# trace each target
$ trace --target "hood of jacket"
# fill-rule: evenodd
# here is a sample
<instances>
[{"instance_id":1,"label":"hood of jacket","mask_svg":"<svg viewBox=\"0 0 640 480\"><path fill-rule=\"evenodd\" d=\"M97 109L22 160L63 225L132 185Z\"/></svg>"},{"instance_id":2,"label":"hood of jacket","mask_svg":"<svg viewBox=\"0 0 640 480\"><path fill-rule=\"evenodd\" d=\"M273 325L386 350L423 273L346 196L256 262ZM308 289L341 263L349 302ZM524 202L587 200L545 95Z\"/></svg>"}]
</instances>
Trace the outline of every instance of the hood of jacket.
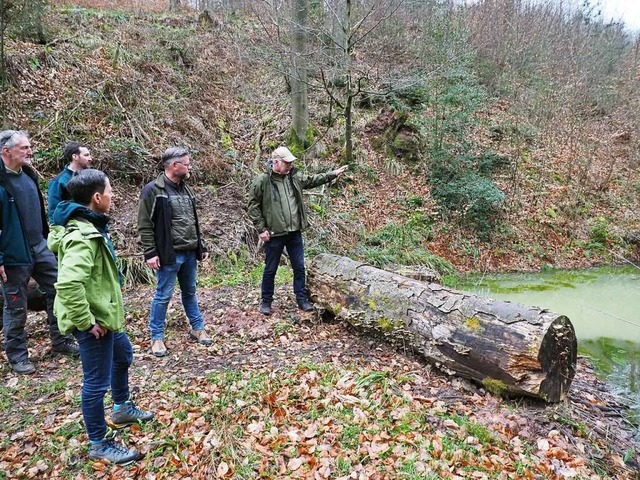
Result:
<instances>
[{"instance_id":1,"label":"hood of jacket","mask_svg":"<svg viewBox=\"0 0 640 480\"><path fill-rule=\"evenodd\" d=\"M57 256L61 241L65 233L66 227L71 219L87 219L95 228L87 229L88 234L97 231L98 235L103 231L108 231L108 217L103 214L97 213L85 206L71 201L63 201L59 203L54 212L52 229L48 238L48 246ZM81 221L75 225L82 225Z\"/></svg>"},{"instance_id":2,"label":"hood of jacket","mask_svg":"<svg viewBox=\"0 0 640 480\"><path fill-rule=\"evenodd\" d=\"M52 217L54 226L55 225L65 226L71 218L80 212L87 211L92 211L87 207L82 205L71 201L61 201L56 207Z\"/></svg>"}]
</instances>

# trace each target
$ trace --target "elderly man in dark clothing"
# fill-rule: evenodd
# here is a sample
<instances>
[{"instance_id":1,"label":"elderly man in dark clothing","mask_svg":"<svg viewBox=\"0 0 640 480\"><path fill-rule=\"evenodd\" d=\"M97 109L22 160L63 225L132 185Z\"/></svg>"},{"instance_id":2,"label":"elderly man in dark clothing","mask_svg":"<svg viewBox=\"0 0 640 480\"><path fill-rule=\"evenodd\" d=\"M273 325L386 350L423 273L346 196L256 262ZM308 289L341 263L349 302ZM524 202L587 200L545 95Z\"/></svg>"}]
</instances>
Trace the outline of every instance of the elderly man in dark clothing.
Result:
<instances>
[{"instance_id":1,"label":"elderly man in dark clothing","mask_svg":"<svg viewBox=\"0 0 640 480\"><path fill-rule=\"evenodd\" d=\"M72 338L61 335L53 311L55 292L54 284L57 278L57 262L52 252L47 248L46 239L49 231L42 194L38 186L36 173L30 166L33 154L27 132L7 130L0 132L0 153L2 160L0 167L0 273L4 298L3 323L5 352L13 370L19 374L30 374L35 372L35 366L29 359L25 327L27 315L27 286L30 278L34 278L47 295L47 313L53 352L77 356L79 352L78 346Z\"/></svg>"}]
</instances>

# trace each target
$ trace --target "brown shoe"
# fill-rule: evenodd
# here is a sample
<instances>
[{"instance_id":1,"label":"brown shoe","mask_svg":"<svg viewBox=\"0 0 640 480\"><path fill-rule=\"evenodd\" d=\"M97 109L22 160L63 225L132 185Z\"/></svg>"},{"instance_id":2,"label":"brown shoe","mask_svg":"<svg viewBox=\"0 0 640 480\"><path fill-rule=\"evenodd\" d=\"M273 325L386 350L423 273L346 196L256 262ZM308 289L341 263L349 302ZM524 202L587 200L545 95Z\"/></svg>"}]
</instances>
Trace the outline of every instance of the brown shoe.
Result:
<instances>
[{"instance_id":1,"label":"brown shoe","mask_svg":"<svg viewBox=\"0 0 640 480\"><path fill-rule=\"evenodd\" d=\"M204 329L199 330L195 330L191 329L189 333L191 338L197 341L197 343L204 345L208 345L207 346L212 344L212 339L209 337Z\"/></svg>"},{"instance_id":2,"label":"brown shoe","mask_svg":"<svg viewBox=\"0 0 640 480\"><path fill-rule=\"evenodd\" d=\"M151 349L153 354L157 357L162 357L166 355L167 354L167 350L163 341L163 339L157 339L151 341Z\"/></svg>"}]
</instances>

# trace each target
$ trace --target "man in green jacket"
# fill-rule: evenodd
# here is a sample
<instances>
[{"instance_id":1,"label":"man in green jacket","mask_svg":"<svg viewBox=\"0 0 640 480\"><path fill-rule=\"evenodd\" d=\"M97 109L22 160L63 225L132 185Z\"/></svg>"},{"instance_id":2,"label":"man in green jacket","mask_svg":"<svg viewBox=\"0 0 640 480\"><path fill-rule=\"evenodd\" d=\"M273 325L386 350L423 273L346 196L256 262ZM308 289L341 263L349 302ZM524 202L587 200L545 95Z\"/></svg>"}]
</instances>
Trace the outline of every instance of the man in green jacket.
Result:
<instances>
[{"instance_id":1,"label":"man in green jacket","mask_svg":"<svg viewBox=\"0 0 640 480\"><path fill-rule=\"evenodd\" d=\"M99 170L87 169L80 172L68 182L67 188L72 200L60 202L54 213L54 226L48 238L48 246L58 257L58 279L55 285L57 292L54 307L60 331L75 336L79 346L83 372L82 398L81 405L85 426L90 443L89 457L96 460L106 460L115 464L125 465L139 459L138 450L127 448L112 436L108 436L104 408L104 397L110 386L114 404L110 424L114 429L153 419L153 413L139 410L130 399L128 376L133 359L133 349L124 328L124 314L120 272L116 264L115 252L108 233L108 213L111 205L112 189L107 175Z\"/></svg>"},{"instance_id":2,"label":"man in green jacket","mask_svg":"<svg viewBox=\"0 0 640 480\"><path fill-rule=\"evenodd\" d=\"M249 192L248 215L258 232L260 239L264 242L265 256L265 267L262 280L260 313L271 316L275 277L283 250L286 246L294 274L293 288L299 308L305 311L312 311L314 307L309 300L306 285L303 242L301 233L308 225L303 202L302 190L316 187L338 178L347 169L347 165L327 173L315 175L304 175L297 172L293 164L296 158L287 147L282 146L275 149L267 166L267 172L259 175L253 180Z\"/></svg>"}]
</instances>

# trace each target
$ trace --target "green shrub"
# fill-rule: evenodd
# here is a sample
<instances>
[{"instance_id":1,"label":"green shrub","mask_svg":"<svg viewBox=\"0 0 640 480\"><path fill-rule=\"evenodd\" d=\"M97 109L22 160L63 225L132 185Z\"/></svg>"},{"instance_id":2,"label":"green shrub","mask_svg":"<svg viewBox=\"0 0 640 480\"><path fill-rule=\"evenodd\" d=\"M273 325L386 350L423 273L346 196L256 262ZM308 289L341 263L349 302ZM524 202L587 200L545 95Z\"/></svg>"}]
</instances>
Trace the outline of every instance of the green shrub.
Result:
<instances>
[{"instance_id":1,"label":"green shrub","mask_svg":"<svg viewBox=\"0 0 640 480\"><path fill-rule=\"evenodd\" d=\"M590 242L591 246L595 247L598 246L603 247L607 245L611 238L611 235L609 229L609 224L605 218L599 217L596 222L591 228L589 234Z\"/></svg>"},{"instance_id":2,"label":"green shrub","mask_svg":"<svg viewBox=\"0 0 640 480\"><path fill-rule=\"evenodd\" d=\"M453 267L445 260L431 253L421 244L431 236L431 228L430 223L421 212L414 212L408 216L406 222L402 224L390 223L372 234L360 233L361 239L353 254L357 257L376 267L383 268L391 264L410 265L422 265L437 271L442 274L453 273Z\"/></svg>"},{"instance_id":3,"label":"green shrub","mask_svg":"<svg viewBox=\"0 0 640 480\"><path fill-rule=\"evenodd\" d=\"M467 172L447 182L435 182L431 193L434 199L448 212L460 214L464 223L474 227L481 237L487 238L493 230L499 218L505 195L491 180L473 172Z\"/></svg>"},{"instance_id":4,"label":"green shrub","mask_svg":"<svg viewBox=\"0 0 640 480\"><path fill-rule=\"evenodd\" d=\"M48 12L49 6L48 0L17 0L13 2L3 2L0 6L0 14L3 18L3 24L6 24L9 35L23 40L34 41L44 44L48 41L45 23L45 19Z\"/></svg>"}]
</instances>

